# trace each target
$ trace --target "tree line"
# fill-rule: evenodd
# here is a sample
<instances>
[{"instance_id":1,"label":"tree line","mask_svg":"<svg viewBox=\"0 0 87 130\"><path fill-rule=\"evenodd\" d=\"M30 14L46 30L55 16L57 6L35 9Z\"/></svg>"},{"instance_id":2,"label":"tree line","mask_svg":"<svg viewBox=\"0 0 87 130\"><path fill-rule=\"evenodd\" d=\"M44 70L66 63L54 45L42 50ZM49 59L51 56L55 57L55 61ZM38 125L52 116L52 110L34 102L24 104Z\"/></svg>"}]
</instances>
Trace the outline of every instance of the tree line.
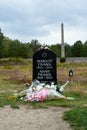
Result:
<instances>
[{"instance_id":1,"label":"tree line","mask_svg":"<svg viewBox=\"0 0 87 130\"><path fill-rule=\"evenodd\" d=\"M32 58L33 55L42 45L39 41L35 39L36 40L31 40L31 42L25 43L23 43L18 40L13 40L5 36L4 35L1 30L0 28L0 58L6 58L15 57L28 58ZM82 42L83 41L79 40L77 41L72 45L68 45L70 44L65 43L65 53L66 57L87 57L87 41L84 42L86 43L82 43ZM49 48L56 53L57 57L59 57L60 59L61 55L61 44L57 43L58 44L52 44L47 47Z\"/></svg>"}]
</instances>

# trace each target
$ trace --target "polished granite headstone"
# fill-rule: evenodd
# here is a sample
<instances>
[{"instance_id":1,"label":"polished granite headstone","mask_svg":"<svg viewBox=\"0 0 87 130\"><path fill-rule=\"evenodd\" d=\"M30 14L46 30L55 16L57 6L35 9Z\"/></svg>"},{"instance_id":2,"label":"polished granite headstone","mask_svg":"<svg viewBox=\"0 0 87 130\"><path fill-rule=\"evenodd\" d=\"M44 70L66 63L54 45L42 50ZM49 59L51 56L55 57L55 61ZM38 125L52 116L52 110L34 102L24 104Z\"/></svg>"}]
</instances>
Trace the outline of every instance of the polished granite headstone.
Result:
<instances>
[{"instance_id":1,"label":"polished granite headstone","mask_svg":"<svg viewBox=\"0 0 87 130\"><path fill-rule=\"evenodd\" d=\"M33 57L33 80L37 79L38 80L42 83L48 83L46 84L53 82L54 82L55 85L57 82L56 66L56 54L52 51L49 49L43 49L45 48L41 49L34 54Z\"/></svg>"}]
</instances>

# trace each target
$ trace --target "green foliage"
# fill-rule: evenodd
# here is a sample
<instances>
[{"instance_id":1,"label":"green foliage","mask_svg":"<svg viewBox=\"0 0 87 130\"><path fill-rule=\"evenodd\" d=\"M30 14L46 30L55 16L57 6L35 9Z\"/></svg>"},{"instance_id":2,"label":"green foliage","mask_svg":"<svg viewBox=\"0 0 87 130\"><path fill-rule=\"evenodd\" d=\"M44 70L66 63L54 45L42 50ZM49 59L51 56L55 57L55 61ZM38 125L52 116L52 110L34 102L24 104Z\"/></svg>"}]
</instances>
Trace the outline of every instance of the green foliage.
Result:
<instances>
[{"instance_id":1,"label":"green foliage","mask_svg":"<svg viewBox=\"0 0 87 130\"><path fill-rule=\"evenodd\" d=\"M84 44L83 49L83 56L86 57L87 57L87 40Z\"/></svg>"},{"instance_id":2,"label":"green foliage","mask_svg":"<svg viewBox=\"0 0 87 130\"><path fill-rule=\"evenodd\" d=\"M75 42L72 48L72 53L74 57L81 57L83 52L83 45L81 41L76 41L78 42Z\"/></svg>"},{"instance_id":3,"label":"green foliage","mask_svg":"<svg viewBox=\"0 0 87 130\"><path fill-rule=\"evenodd\" d=\"M64 63L66 61L65 57L61 57L63 58L60 58L60 63Z\"/></svg>"},{"instance_id":4,"label":"green foliage","mask_svg":"<svg viewBox=\"0 0 87 130\"><path fill-rule=\"evenodd\" d=\"M33 54L41 47L40 42L39 44L38 40L34 39L36 40L32 40L30 44L30 46L33 52Z\"/></svg>"},{"instance_id":5,"label":"green foliage","mask_svg":"<svg viewBox=\"0 0 87 130\"><path fill-rule=\"evenodd\" d=\"M52 45L48 47L51 49L54 53L55 51L56 56L59 57L61 56L61 45L59 44L55 44L57 45Z\"/></svg>"},{"instance_id":6,"label":"green foliage","mask_svg":"<svg viewBox=\"0 0 87 130\"><path fill-rule=\"evenodd\" d=\"M1 33L1 28L0 31L0 44L2 42L4 37L2 31Z\"/></svg>"},{"instance_id":7,"label":"green foliage","mask_svg":"<svg viewBox=\"0 0 87 130\"><path fill-rule=\"evenodd\" d=\"M72 52L72 46L71 46L66 43L65 44L65 57L73 57Z\"/></svg>"},{"instance_id":8,"label":"green foliage","mask_svg":"<svg viewBox=\"0 0 87 130\"><path fill-rule=\"evenodd\" d=\"M19 108L18 103L16 99L16 98L13 97L12 93L0 93L0 107L4 107L4 105L9 105L13 108L19 109L17 108Z\"/></svg>"},{"instance_id":9,"label":"green foliage","mask_svg":"<svg viewBox=\"0 0 87 130\"><path fill-rule=\"evenodd\" d=\"M64 119L69 121L71 126L75 129L73 130L87 130L87 107L77 107L75 108L74 108L71 110L64 113Z\"/></svg>"},{"instance_id":10,"label":"green foliage","mask_svg":"<svg viewBox=\"0 0 87 130\"><path fill-rule=\"evenodd\" d=\"M1 33L1 28L0 31L0 58L4 57L3 56L3 52L4 48L3 43L2 45L3 39L4 37L2 31Z\"/></svg>"}]
</instances>

